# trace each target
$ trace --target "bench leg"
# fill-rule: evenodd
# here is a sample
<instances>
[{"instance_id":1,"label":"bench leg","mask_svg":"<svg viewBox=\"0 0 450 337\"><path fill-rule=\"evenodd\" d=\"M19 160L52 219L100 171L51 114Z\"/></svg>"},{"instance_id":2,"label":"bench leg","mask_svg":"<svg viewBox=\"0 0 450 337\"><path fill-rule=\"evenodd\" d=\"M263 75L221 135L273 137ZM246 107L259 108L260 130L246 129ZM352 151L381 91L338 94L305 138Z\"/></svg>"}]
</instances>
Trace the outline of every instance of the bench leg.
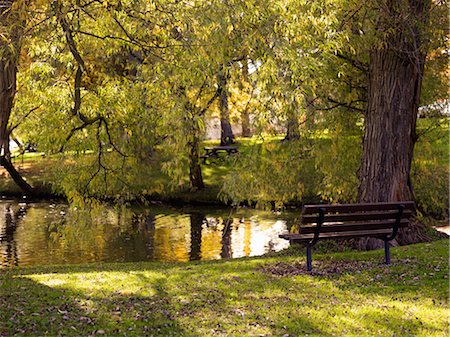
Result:
<instances>
[{"instance_id":1,"label":"bench leg","mask_svg":"<svg viewBox=\"0 0 450 337\"><path fill-rule=\"evenodd\" d=\"M311 250L311 246L307 246L306 248L307 262L307 270L308 272L312 271L312 261Z\"/></svg>"},{"instance_id":2,"label":"bench leg","mask_svg":"<svg viewBox=\"0 0 450 337\"><path fill-rule=\"evenodd\" d=\"M389 242L388 240L384 240L385 256L385 264L388 265L390 264L390 251Z\"/></svg>"}]
</instances>

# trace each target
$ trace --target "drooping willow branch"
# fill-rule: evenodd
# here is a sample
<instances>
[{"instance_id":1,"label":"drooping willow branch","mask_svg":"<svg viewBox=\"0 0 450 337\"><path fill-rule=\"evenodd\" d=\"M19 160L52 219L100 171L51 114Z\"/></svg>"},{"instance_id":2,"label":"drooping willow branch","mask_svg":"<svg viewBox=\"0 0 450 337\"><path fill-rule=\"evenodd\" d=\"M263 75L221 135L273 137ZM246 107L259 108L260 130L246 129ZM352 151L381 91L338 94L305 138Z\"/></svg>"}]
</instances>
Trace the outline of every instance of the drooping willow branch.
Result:
<instances>
[{"instance_id":1,"label":"drooping willow branch","mask_svg":"<svg viewBox=\"0 0 450 337\"><path fill-rule=\"evenodd\" d=\"M102 124L103 124L107 133L111 145L114 146L110 138L109 128L106 120L102 119L98 122L96 134L97 144L99 149L95 166L96 166L96 169L91 175L86 183L83 188L85 194L88 195L88 190L89 186L94 180L102 171L103 175L103 181L105 188L105 193L108 189L108 181L107 176L109 172L113 174L118 172L123 169L124 165L123 161L122 166L119 170L115 170L108 167L103 163L104 151L102 142L101 137ZM131 186L123 179L122 179L120 174L115 174L114 178L119 181L126 186ZM117 148L114 149L121 154L124 160L126 156L120 152Z\"/></svg>"},{"instance_id":2,"label":"drooping willow branch","mask_svg":"<svg viewBox=\"0 0 450 337\"><path fill-rule=\"evenodd\" d=\"M113 142L107 121L103 116L99 115L92 117L88 117L81 112L81 108L82 100L81 95L82 79L83 75L86 71L85 63L76 45L71 27L65 16L62 15L60 9L58 12L58 19L66 38L69 49L77 64L77 68L74 81L74 103L71 112L72 116L77 116L82 122L82 124L72 129L69 133L61 147L59 152L63 152L65 144L75 135L77 131L83 130L87 127L98 123L98 129L103 125L105 128L109 143L114 149L118 153L123 156L127 156L121 152Z\"/></svg>"}]
</instances>

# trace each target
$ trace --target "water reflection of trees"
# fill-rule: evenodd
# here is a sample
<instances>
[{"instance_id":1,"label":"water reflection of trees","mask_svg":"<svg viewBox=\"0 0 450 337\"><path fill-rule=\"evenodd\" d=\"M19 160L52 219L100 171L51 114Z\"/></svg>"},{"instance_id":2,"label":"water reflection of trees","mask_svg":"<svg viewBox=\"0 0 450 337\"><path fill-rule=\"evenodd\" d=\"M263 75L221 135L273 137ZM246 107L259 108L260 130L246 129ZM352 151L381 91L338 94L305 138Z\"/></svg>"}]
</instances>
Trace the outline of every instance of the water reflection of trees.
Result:
<instances>
[{"instance_id":1,"label":"water reflection of trees","mask_svg":"<svg viewBox=\"0 0 450 337\"><path fill-rule=\"evenodd\" d=\"M2 264L23 264L38 264L139 261L185 261L203 259L216 259L258 255L270 250L278 250L289 244L284 240L278 239L278 234L286 228L285 222L277 222L275 218L262 219L223 212L210 214L199 209L185 213L177 213L172 210L158 209L132 209L125 207L104 206L88 209L81 209L62 204L32 204L25 206L0 204L0 218L3 225L0 229L1 240L0 244Z\"/></svg>"},{"instance_id":2,"label":"water reflection of trees","mask_svg":"<svg viewBox=\"0 0 450 337\"><path fill-rule=\"evenodd\" d=\"M28 210L28 206L26 204L22 205L17 205L14 208L11 204L7 203L0 206L0 210L2 208L4 210L0 211L4 218L3 225L0 229L0 250L1 254L0 256L1 260L0 266L16 266L19 264L19 260L17 244L16 237L15 238L16 231L21 219L24 217Z\"/></svg>"}]
</instances>

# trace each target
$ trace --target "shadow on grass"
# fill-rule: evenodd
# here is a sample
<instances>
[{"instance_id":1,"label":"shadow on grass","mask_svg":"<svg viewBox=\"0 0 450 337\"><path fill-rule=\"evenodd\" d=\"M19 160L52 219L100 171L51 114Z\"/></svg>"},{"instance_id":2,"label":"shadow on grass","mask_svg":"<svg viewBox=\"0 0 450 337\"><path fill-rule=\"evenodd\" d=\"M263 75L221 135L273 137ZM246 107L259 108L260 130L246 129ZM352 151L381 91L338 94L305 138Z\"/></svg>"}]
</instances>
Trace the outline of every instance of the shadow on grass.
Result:
<instances>
[{"instance_id":1,"label":"shadow on grass","mask_svg":"<svg viewBox=\"0 0 450 337\"><path fill-rule=\"evenodd\" d=\"M92 336L96 335L131 336L193 336L181 328L168 309L168 299L162 285L157 295L150 297L131 296L119 294L109 294L105 297L99 296L90 297L83 293L59 287L56 282L55 287L50 287L27 278L5 276L0 279L1 290L0 295L0 336L41 336L45 335L56 336Z\"/></svg>"},{"instance_id":2,"label":"shadow on grass","mask_svg":"<svg viewBox=\"0 0 450 337\"><path fill-rule=\"evenodd\" d=\"M242 280L246 287L237 291L247 293L247 289L253 289L252 280L246 277L242 279L236 276L236 263L232 267L225 263L213 263L215 267L225 267L213 271L221 280L219 285L204 280L202 262L196 266L187 266L171 276L176 282L168 284L168 279L159 273L154 277L145 274L146 268L132 268L132 278L139 280L138 284L151 290L150 296L140 296L132 292L126 293L97 289L93 292L79 288L68 287L56 274L54 280L45 277L46 285L23 276L15 275L20 270L13 270L0 277L1 290L0 297L0 319L5 324L0 325L0 336L26 335L77 336L109 335L116 336L210 336L215 335L248 336L290 334L290 330L317 333L321 336L329 336L318 328L314 322L295 313L292 322L289 316L275 315L270 325L267 320L267 314L258 310L248 309L246 304L230 295L235 284L237 289ZM58 268L70 278L93 272L99 272L99 268L91 267L76 267L76 271ZM258 281L259 285L249 292L257 298L264 292L264 283ZM130 266L117 265L116 269L109 265L107 271L128 273ZM275 310L278 303L268 303L264 297L256 307L270 305ZM242 268L243 273L254 274L254 264ZM173 285L179 285L180 289L174 289ZM30 275L31 278L40 276Z\"/></svg>"},{"instance_id":3,"label":"shadow on grass","mask_svg":"<svg viewBox=\"0 0 450 337\"><path fill-rule=\"evenodd\" d=\"M145 263L29 268L12 269L0 276L0 336L23 335L92 335L97 334L137 336L206 336L220 335L237 336L300 336L308 334L317 336L344 335L348 329L352 335L422 335L439 334L444 325L441 321L447 306L442 294L447 290L448 253L446 240L435 244L394 249L396 259L389 268L379 264L379 252L363 252L326 255L317 254L316 262L331 263L353 261L350 266L344 265L343 272L326 275L308 275L302 274L282 276L262 272L263 266L283 262L282 268L304 268L304 257L290 257L283 260L263 258L187 263ZM37 282L41 278L45 284Z\"/></svg>"}]
</instances>

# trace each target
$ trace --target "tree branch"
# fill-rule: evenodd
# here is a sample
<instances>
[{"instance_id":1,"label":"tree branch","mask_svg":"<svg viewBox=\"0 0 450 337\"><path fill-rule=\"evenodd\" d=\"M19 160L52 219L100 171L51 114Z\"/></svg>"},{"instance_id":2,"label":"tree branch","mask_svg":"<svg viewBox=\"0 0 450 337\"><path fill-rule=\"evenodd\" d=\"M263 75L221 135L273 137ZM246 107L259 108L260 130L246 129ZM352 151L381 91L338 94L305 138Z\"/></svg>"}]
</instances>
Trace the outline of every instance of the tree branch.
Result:
<instances>
[{"instance_id":1,"label":"tree branch","mask_svg":"<svg viewBox=\"0 0 450 337\"><path fill-rule=\"evenodd\" d=\"M8 133L10 134L18 127L19 127L22 122L27 118L35 111L41 107L42 106L38 106L33 108L20 119L15 125L9 128Z\"/></svg>"},{"instance_id":2,"label":"tree branch","mask_svg":"<svg viewBox=\"0 0 450 337\"><path fill-rule=\"evenodd\" d=\"M368 69L368 65L358 60L352 58L348 56L341 53L337 53L337 57L342 59L346 61L351 65L357 69L364 72L367 72L369 68Z\"/></svg>"},{"instance_id":3,"label":"tree branch","mask_svg":"<svg viewBox=\"0 0 450 337\"><path fill-rule=\"evenodd\" d=\"M219 98L220 91L218 87L214 94L206 104L200 111L200 116L203 116L212 104L216 99L218 96Z\"/></svg>"},{"instance_id":4,"label":"tree branch","mask_svg":"<svg viewBox=\"0 0 450 337\"><path fill-rule=\"evenodd\" d=\"M328 97L328 101L334 104L334 105L329 107L317 108L317 110L326 111L332 110L339 107L344 107L351 110L357 111L363 113L365 112L365 110L351 105L353 104L351 103L356 103L365 102L362 100L356 100L349 103L338 102L330 97Z\"/></svg>"}]
</instances>

